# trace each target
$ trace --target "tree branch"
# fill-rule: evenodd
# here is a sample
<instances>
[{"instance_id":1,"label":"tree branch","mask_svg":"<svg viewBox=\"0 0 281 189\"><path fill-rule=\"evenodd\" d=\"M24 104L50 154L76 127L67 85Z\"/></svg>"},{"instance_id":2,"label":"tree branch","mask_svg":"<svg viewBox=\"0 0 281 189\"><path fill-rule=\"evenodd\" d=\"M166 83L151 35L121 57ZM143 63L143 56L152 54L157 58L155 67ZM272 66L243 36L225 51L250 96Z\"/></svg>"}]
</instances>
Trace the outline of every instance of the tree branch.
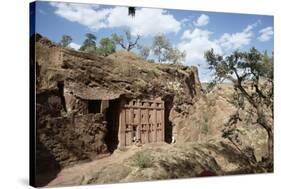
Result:
<instances>
[{"instance_id":1,"label":"tree branch","mask_svg":"<svg viewBox=\"0 0 281 189\"><path fill-rule=\"evenodd\" d=\"M124 45L125 44L120 41L117 41L118 44L124 49L126 49L126 46Z\"/></svg>"},{"instance_id":2,"label":"tree branch","mask_svg":"<svg viewBox=\"0 0 281 189\"><path fill-rule=\"evenodd\" d=\"M137 35L137 37L134 42L135 43L133 43L129 41L129 45L128 46L127 51L129 51L137 45L139 38L140 40L140 35Z\"/></svg>"}]
</instances>

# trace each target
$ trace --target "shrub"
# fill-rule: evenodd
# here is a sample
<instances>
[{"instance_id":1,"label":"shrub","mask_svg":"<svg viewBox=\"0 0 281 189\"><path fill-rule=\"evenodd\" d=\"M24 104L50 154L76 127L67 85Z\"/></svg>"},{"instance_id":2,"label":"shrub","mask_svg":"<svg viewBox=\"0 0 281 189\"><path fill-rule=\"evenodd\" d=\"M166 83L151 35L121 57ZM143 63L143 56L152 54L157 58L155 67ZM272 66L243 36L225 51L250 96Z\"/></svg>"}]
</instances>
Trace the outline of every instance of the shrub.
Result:
<instances>
[{"instance_id":1,"label":"shrub","mask_svg":"<svg viewBox=\"0 0 281 189\"><path fill-rule=\"evenodd\" d=\"M153 159L151 155L146 152L138 152L134 155L133 160L134 165L140 168L147 168L152 167L153 163Z\"/></svg>"},{"instance_id":2,"label":"shrub","mask_svg":"<svg viewBox=\"0 0 281 189\"><path fill-rule=\"evenodd\" d=\"M203 118L201 128L203 133L206 133L204 134L208 133L209 129L209 125L208 121L209 123L208 113L207 112L203 112L202 116Z\"/></svg>"},{"instance_id":3,"label":"shrub","mask_svg":"<svg viewBox=\"0 0 281 189\"><path fill-rule=\"evenodd\" d=\"M155 60L153 59L148 59L147 62L151 63L155 63Z\"/></svg>"}]
</instances>

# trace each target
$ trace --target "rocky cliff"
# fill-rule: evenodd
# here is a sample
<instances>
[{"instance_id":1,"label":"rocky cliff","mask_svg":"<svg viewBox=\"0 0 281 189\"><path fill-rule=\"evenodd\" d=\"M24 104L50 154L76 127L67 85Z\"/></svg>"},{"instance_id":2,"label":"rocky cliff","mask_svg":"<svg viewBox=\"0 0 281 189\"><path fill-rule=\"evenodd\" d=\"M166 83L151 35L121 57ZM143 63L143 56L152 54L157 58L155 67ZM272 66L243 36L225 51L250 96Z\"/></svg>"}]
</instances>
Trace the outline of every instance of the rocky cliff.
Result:
<instances>
[{"instance_id":1,"label":"rocky cliff","mask_svg":"<svg viewBox=\"0 0 281 189\"><path fill-rule=\"evenodd\" d=\"M170 142L173 134L173 127L177 127L170 115L173 112L186 113L191 106L198 100L202 90L196 67L191 67L180 65L149 63L145 61L132 52L119 51L107 57L102 57L59 47L44 37L37 35L35 44L36 54L36 111L37 133L37 153L38 173L44 173L48 168L48 162L53 161L58 165L54 169L60 169L81 161L93 160L101 155L109 153L110 143L107 137L108 129L102 116L89 110L89 104L98 100L109 100L113 101L120 98L129 98L150 99L161 98L165 103L165 115L166 119L165 138L165 142ZM47 162L43 164L40 162Z\"/></svg>"}]
</instances>

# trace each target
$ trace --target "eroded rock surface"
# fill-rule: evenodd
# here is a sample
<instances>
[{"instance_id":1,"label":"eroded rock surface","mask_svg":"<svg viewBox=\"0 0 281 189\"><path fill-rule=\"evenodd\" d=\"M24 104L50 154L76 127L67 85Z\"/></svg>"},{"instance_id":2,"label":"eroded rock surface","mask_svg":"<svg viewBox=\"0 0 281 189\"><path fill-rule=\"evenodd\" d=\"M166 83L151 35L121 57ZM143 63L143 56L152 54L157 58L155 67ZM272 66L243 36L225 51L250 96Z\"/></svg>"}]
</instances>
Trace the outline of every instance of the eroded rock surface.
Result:
<instances>
[{"instance_id":1,"label":"eroded rock surface","mask_svg":"<svg viewBox=\"0 0 281 189\"><path fill-rule=\"evenodd\" d=\"M115 100L122 98L154 99L161 98L165 103L165 142L171 142L173 125L173 119L169 119L170 115L172 109L181 112L195 103L201 94L201 85L198 77L197 68L179 65L148 63L133 53L123 51L119 51L107 57L102 57L85 53L79 52L69 49L60 48L44 37L36 35L36 98L37 138L37 160L38 168L37 172L44 174L53 169L48 169L48 163L40 163L43 162L55 162L56 166L54 170L58 170L80 162L93 160L101 155L111 152L117 147L112 147L111 141L116 141L117 136L112 133L112 122L119 121L114 118L110 118L109 125L105 121L105 114L100 115L96 111L96 107L90 105L97 102L100 103L106 102L113 106L115 110L109 113L116 114L118 110ZM108 113L107 117L112 117Z\"/></svg>"}]
</instances>

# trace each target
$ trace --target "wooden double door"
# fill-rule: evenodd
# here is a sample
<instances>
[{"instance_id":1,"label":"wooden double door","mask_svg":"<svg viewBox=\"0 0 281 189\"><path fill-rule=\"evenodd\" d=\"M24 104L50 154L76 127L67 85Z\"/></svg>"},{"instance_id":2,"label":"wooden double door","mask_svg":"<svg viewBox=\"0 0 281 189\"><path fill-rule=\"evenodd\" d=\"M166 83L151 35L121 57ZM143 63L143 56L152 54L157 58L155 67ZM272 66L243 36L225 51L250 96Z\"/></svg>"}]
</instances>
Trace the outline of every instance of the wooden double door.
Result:
<instances>
[{"instance_id":1,"label":"wooden double door","mask_svg":"<svg viewBox=\"0 0 281 189\"><path fill-rule=\"evenodd\" d=\"M135 143L142 143L142 144L155 142L159 142L164 141L164 131L165 126L164 119L165 121L164 114L164 101L158 99L156 100L149 100L131 99L133 100L128 100L121 103L120 115L119 122L119 146L127 146L131 145Z\"/></svg>"}]
</instances>

